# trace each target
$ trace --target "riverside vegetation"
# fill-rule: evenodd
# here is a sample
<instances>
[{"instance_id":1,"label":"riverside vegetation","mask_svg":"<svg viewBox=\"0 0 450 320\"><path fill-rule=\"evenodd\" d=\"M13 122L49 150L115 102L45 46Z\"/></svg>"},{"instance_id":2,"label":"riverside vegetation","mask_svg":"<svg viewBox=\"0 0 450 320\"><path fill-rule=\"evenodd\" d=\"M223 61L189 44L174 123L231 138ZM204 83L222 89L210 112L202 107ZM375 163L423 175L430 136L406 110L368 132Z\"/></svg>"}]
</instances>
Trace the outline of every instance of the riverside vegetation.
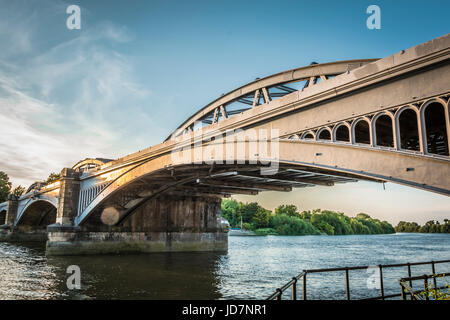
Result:
<instances>
[{"instance_id":1,"label":"riverside vegetation","mask_svg":"<svg viewBox=\"0 0 450 320\"><path fill-rule=\"evenodd\" d=\"M389 222L371 218L367 213L360 213L354 217L348 217L344 213L318 209L299 212L295 205L281 205L275 209L273 213L269 210L265 209L256 202L246 203L239 202L233 199L224 199L222 202L222 216L229 221L231 228L240 227L242 220L242 229L254 231L258 235L318 235L322 234L331 235L376 234L391 234L397 232L432 232L449 233L450 226L447 219L444 220L446 224L439 224L439 222L430 221L421 228L417 223L400 222L398 226L394 228ZM414 228L408 228L412 225Z\"/></svg>"}]
</instances>

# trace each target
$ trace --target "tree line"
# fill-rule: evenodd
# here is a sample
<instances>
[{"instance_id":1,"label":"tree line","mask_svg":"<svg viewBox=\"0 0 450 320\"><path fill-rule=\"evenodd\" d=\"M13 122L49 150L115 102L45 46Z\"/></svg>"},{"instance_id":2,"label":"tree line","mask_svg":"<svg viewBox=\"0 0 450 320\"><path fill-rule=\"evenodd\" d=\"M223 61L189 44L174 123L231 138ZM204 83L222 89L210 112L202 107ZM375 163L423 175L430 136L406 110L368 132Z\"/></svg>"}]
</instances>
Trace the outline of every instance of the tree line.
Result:
<instances>
[{"instance_id":1,"label":"tree line","mask_svg":"<svg viewBox=\"0 0 450 320\"><path fill-rule=\"evenodd\" d=\"M9 177L5 172L1 171L0 172L0 203L1 203L7 200L10 194L14 195L18 197L24 194L26 190L26 188L20 185L14 188L12 188L12 182L11 182ZM52 173L51 172L44 184L48 184L56 181L60 179L60 174Z\"/></svg>"},{"instance_id":2,"label":"tree line","mask_svg":"<svg viewBox=\"0 0 450 320\"><path fill-rule=\"evenodd\" d=\"M400 232L421 233L450 233L450 223L449 219L444 219L444 223L442 225L437 221L431 220L427 222L422 226L415 222L410 222L400 221L395 228L396 232Z\"/></svg>"},{"instance_id":3,"label":"tree line","mask_svg":"<svg viewBox=\"0 0 450 320\"><path fill-rule=\"evenodd\" d=\"M344 213L318 209L310 211L305 211L299 212L295 205L281 205L275 209L273 213L254 202L246 204L232 199L224 199L222 202L222 216L229 221L231 227L240 227L241 221L243 229L254 231L256 234L265 235L269 234L276 235L316 235L320 234L335 235L368 234L390 234L396 232L393 226L386 221L381 221L377 219L371 218L368 214L360 213L355 217L348 217Z\"/></svg>"}]
</instances>

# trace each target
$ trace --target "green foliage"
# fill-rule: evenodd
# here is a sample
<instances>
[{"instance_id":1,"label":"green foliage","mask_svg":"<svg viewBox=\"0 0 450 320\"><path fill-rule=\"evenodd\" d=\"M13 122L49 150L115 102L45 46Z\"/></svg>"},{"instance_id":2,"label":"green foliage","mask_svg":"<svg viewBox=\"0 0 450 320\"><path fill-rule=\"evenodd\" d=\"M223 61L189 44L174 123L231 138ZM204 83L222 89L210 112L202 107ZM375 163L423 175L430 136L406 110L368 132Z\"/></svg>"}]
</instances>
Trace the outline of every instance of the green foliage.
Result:
<instances>
[{"instance_id":1,"label":"green foliage","mask_svg":"<svg viewBox=\"0 0 450 320\"><path fill-rule=\"evenodd\" d=\"M9 178L7 174L1 171L0 172L0 203L6 201L11 191L12 185L12 184L9 180Z\"/></svg>"},{"instance_id":2,"label":"green foliage","mask_svg":"<svg viewBox=\"0 0 450 320\"><path fill-rule=\"evenodd\" d=\"M297 207L294 205L280 205L280 206L276 208L274 212L276 216L277 215L280 214L284 214L288 216L295 217L301 217L297 210Z\"/></svg>"},{"instance_id":3,"label":"green foliage","mask_svg":"<svg viewBox=\"0 0 450 320\"><path fill-rule=\"evenodd\" d=\"M259 206L256 212L253 216L253 217L252 221L255 228L265 228L269 226L269 224L271 216L271 211L265 209Z\"/></svg>"},{"instance_id":4,"label":"green foliage","mask_svg":"<svg viewBox=\"0 0 450 320\"><path fill-rule=\"evenodd\" d=\"M426 288L424 289L427 289L422 291L418 294L420 295L424 298L429 297L429 299L436 300L450 300L450 283L447 282L449 281L445 281L445 285L440 288L436 288L436 289L427 282ZM435 278L445 278L447 274L443 274Z\"/></svg>"},{"instance_id":5,"label":"green foliage","mask_svg":"<svg viewBox=\"0 0 450 320\"><path fill-rule=\"evenodd\" d=\"M395 233L395 229L388 222L375 219L364 213L359 213L356 217L351 218L343 214L345 213L326 210L316 209L312 211L304 211L300 213L295 205L281 205L275 209L274 215L268 210L260 206L255 202L246 204L232 200L226 199L222 201L222 216L230 222L231 227L240 227L241 217L243 222L243 229L257 231L261 234L300 235L314 235L318 234L337 235L366 234L380 234Z\"/></svg>"},{"instance_id":6,"label":"green foliage","mask_svg":"<svg viewBox=\"0 0 450 320\"><path fill-rule=\"evenodd\" d=\"M253 231L255 228L255 227L252 223L248 223L246 222L242 224L242 229L247 230Z\"/></svg>"},{"instance_id":7,"label":"green foliage","mask_svg":"<svg viewBox=\"0 0 450 320\"><path fill-rule=\"evenodd\" d=\"M240 226L241 221L241 217L240 213L238 213L237 209L239 204L236 200L230 199L223 199L221 205L222 216L229 222L231 227L235 228Z\"/></svg>"},{"instance_id":8,"label":"green foliage","mask_svg":"<svg viewBox=\"0 0 450 320\"><path fill-rule=\"evenodd\" d=\"M278 234L283 235L304 235L321 234L312 224L297 217L291 216L284 214L276 214L272 219L271 223L273 228L275 229Z\"/></svg>"},{"instance_id":9,"label":"green foliage","mask_svg":"<svg viewBox=\"0 0 450 320\"><path fill-rule=\"evenodd\" d=\"M441 224L437 221L431 220L425 223L425 225L421 226L415 222L410 222L400 221L395 228L395 232L406 232L411 233L415 232L426 233L450 233L450 222L448 219L444 219L444 223Z\"/></svg>"},{"instance_id":10,"label":"green foliage","mask_svg":"<svg viewBox=\"0 0 450 320\"><path fill-rule=\"evenodd\" d=\"M60 174L58 174L51 172L46 181L47 184L50 184L61 179L61 178Z\"/></svg>"},{"instance_id":11,"label":"green foliage","mask_svg":"<svg viewBox=\"0 0 450 320\"><path fill-rule=\"evenodd\" d=\"M261 236L274 235L278 235L278 234L275 229L271 228L260 228L260 229L253 230L255 234Z\"/></svg>"},{"instance_id":12,"label":"green foliage","mask_svg":"<svg viewBox=\"0 0 450 320\"><path fill-rule=\"evenodd\" d=\"M238 213L242 216L243 222L247 222L251 223L253 220L253 218L257 211L260 206L255 202L253 202L248 204L240 203L239 204L237 209Z\"/></svg>"},{"instance_id":13,"label":"green foliage","mask_svg":"<svg viewBox=\"0 0 450 320\"><path fill-rule=\"evenodd\" d=\"M20 185L19 186L15 188L12 192L12 194L16 196L17 197L19 197L25 193L26 189Z\"/></svg>"}]
</instances>

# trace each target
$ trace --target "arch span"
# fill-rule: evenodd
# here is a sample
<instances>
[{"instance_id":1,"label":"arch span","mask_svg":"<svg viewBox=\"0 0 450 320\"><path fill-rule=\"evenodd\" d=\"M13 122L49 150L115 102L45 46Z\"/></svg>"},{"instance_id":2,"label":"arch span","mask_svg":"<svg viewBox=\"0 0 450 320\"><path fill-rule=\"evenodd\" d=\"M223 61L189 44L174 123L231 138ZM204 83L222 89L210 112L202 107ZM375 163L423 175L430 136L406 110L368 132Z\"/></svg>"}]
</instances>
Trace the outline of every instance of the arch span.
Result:
<instances>
[{"instance_id":1,"label":"arch span","mask_svg":"<svg viewBox=\"0 0 450 320\"><path fill-rule=\"evenodd\" d=\"M279 141L279 170L269 175L262 175L255 172L245 173L246 170L253 170L262 164L251 164L249 155L237 162L245 164L238 168L236 164L216 163L212 166L204 164L200 165L176 163L169 154L143 162L128 169L115 179L85 207L76 219L76 225L84 224L92 213L106 206L117 206L125 213L135 209L149 197L157 196L171 190L177 190L181 192L192 189L197 193L218 195L239 193L254 194L264 190L289 191L297 187L319 185L329 185L335 181L326 178L332 177L340 181L348 179L356 179L396 183L443 194L450 195L450 186L447 178L450 174L449 160L426 156L389 149L376 149L357 145L339 144L310 140L295 140L287 138ZM290 172L305 172L301 179L287 176ZM229 176L239 175L239 179L229 180ZM226 154L227 146L223 144L223 154ZM316 179L317 174L322 175L321 179Z\"/></svg>"},{"instance_id":2,"label":"arch span","mask_svg":"<svg viewBox=\"0 0 450 320\"><path fill-rule=\"evenodd\" d=\"M57 208L55 204L51 201L47 199L31 199L22 210L15 223L16 226L29 226L41 228L44 228L48 225L52 224L56 222L56 216Z\"/></svg>"}]
</instances>

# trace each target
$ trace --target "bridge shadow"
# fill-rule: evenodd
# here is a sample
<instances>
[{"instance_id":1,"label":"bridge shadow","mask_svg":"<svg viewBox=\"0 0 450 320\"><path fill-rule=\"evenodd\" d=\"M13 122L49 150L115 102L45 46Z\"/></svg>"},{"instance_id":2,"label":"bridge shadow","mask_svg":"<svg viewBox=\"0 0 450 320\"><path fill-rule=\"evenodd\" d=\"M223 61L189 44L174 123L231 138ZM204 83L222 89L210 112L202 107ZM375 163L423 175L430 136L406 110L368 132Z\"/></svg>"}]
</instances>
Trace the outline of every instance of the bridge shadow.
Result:
<instances>
[{"instance_id":1,"label":"bridge shadow","mask_svg":"<svg viewBox=\"0 0 450 320\"><path fill-rule=\"evenodd\" d=\"M219 291L219 263L223 254L208 252L200 253L161 253L126 255L76 256L64 256L48 257L46 261L56 269L56 277L61 280L58 287L62 299L208 299L220 299L222 295ZM66 268L71 265L76 265L80 267L81 273L81 290L67 290L66 279L71 275L66 273Z\"/></svg>"}]
</instances>

